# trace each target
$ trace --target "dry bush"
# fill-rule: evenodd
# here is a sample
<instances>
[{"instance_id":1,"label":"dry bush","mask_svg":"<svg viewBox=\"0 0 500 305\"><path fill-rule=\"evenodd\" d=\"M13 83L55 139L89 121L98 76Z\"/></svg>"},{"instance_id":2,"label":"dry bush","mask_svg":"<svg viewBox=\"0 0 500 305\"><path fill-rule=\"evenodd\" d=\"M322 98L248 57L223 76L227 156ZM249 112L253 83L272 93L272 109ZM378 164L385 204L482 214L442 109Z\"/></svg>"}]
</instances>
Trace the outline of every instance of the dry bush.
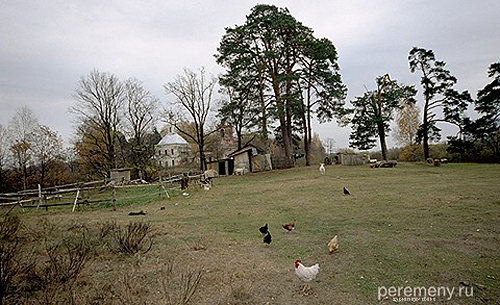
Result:
<instances>
[{"instance_id":1,"label":"dry bush","mask_svg":"<svg viewBox=\"0 0 500 305\"><path fill-rule=\"evenodd\" d=\"M99 235L101 239L105 239L107 236L111 235L112 232L116 231L117 227L116 221L107 221L105 222L99 222L99 231L100 235Z\"/></svg>"},{"instance_id":2,"label":"dry bush","mask_svg":"<svg viewBox=\"0 0 500 305\"><path fill-rule=\"evenodd\" d=\"M22 260L21 242L18 236L18 232L20 225L20 221L18 217L14 216L15 217L7 217L0 221L0 303L3 303L4 298L12 293L11 288L15 284L16 278L23 270L24 268Z\"/></svg>"},{"instance_id":3,"label":"dry bush","mask_svg":"<svg viewBox=\"0 0 500 305\"><path fill-rule=\"evenodd\" d=\"M11 216L9 217L5 217L0 223L0 240L3 241L11 242L15 240L16 240L18 231L20 227L21 223L18 217L16 216Z\"/></svg>"},{"instance_id":4,"label":"dry bush","mask_svg":"<svg viewBox=\"0 0 500 305\"><path fill-rule=\"evenodd\" d=\"M154 270L148 269L145 265L139 266L125 262L116 269L112 274L114 284L110 288L111 296L119 301L120 304L155 304L178 305L184 305L196 303L195 296L202 280L203 272L202 268L194 269L187 268L182 264L174 263L174 259L167 259L159 268L155 266Z\"/></svg>"},{"instance_id":5,"label":"dry bush","mask_svg":"<svg viewBox=\"0 0 500 305\"><path fill-rule=\"evenodd\" d=\"M191 241L187 241L187 239L185 242L189 249L191 249L195 251L206 250L207 248L204 241L202 237L200 237Z\"/></svg>"},{"instance_id":6,"label":"dry bush","mask_svg":"<svg viewBox=\"0 0 500 305\"><path fill-rule=\"evenodd\" d=\"M163 293L166 300L166 304L171 305L187 305L192 299L198 289L203 276L203 270L202 268L195 270L184 270L179 273L174 272L174 265L172 261L170 261L161 272L161 284L163 289Z\"/></svg>"},{"instance_id":7,"label":"dry bush","mask_svg":"<svg viewBox=\"0 0 500 305\"><path fill-rule=\"evenodd\" d=\"M65 283L76 279L81 272L87 262L90 260L92 252L87 239L86 234L82 234L82 238L75 243L69 242L64 242L46 247L46 251L49 258L47 267L45 269L47 278L51 280L51 282L61 283Z\"/></svg>"},{"instance_id":8,"label":"dry bush","mask_svg":"<svg viewBox=\"0 0 500 305\"><path fill-rule=\"evenodd\" d=\"M224 284L229 285L229 290L223 302L225 304L255 304L256 302L254 298L255 295L258 294L254 286L254 282L237 275L236 276L231 274L225 276L228 282Z\"/></svg>"},{"instance_id":9,"label":"dry bush","mask_svg":"<svg viewBox=\"0 0 500 305\"><path fill-rule=\"evenodd\" d=\"M32 265L27 272L25 278L26 289L33 299L43 303L50 304L62 302L67 303L71 301L73 296L69 293L73 290L77 280L86 266L93 258L94 253L89 234L83 233L78 237L73 236L54 243L45 242L45 251L37 259L38 263Z\"/></svg>"},{"instance_id":10,"label":"dry bush","mask_svg":"<svg viewBox=\"0 0 500 305\"><path fill-rule=\"evenodd\" d=\"M109 244L111 250L116 253L123 253L132 255L138 253L146 253L151 250L153 243L151 234L152 230L151 224L139 222L130 222L127 226L123 227L117 226L110 228L111 241Z\"/></svg>"}]
</instances>

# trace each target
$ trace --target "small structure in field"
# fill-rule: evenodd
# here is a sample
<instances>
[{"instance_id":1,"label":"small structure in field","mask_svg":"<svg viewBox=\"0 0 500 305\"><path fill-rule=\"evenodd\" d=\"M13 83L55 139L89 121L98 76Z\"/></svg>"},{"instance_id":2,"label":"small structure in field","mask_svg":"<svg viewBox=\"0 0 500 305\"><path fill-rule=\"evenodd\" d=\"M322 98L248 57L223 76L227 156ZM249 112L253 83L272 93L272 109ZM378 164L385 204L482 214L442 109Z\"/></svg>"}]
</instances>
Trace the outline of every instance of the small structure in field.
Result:
<instances>
[{"instance_id":1,"label":"small structure in field","mask_svg":"<svg viewBox=\"0 0 500 305\"><path fill-rule=\"evenodd\" d=\"M272 170L272 166L270 154L266 154L265 151L251 144L247 144L246 146L233 152L228 155L228 157L234 159L234 173L243 174L250 172L258 172L268 170Z\"/></svg>"},{"instance_id":2,"label":"small structure in field","mask_svg":"<svg viewBox=\"0 0 500 305\"><path fill-rule=\"evenodd\" d=\"M368 163L370 159L368 155L364 154L353 154L339 153L333 158L340 164L349 166L356 165L362 165Z\"/></svg>"},{"instance_id":3,"label":"small structure in field","mask_svg":"<svg viewBox=\"0 0 500 305\"><path fill-rule=\"evenodd\" d=\"M219 175L232 175L234 170L234 160L230 158L218 159L214 159L210 157L206 162L207 168L207 170L215 171Z\"/></svg>"},{"instance_id":4,"label":"small structure in field","mask_svg":"<svg viewBox=\"0 0 500 305\"><path fill-rule=\"evenodd\" d=\"M123 182L129 182L131 179L133 169L131 168L119 168L115 169L110 169L110 179L116 182L122 183Z\"/></svg>"}]
</instances>

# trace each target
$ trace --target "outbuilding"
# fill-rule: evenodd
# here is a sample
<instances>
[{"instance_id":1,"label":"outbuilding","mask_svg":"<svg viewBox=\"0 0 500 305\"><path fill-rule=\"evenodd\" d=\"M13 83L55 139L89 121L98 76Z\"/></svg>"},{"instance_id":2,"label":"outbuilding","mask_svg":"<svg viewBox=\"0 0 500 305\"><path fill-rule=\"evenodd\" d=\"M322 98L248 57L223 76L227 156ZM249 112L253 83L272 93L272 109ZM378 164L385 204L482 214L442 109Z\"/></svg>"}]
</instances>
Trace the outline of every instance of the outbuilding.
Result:
<instances>
[{"instance_id":1,"label":"outbuilding","mask_svg":"<svg viewBox=\"0 0 500 305\"><path fill-rule=\"evenodd\" d=\"M117 168L115 169L110 169L110 179L116 182L117 183L129 182L131 179L133 169L131 168Z\"/></svg>"},{"instance_id":2,"label":"outbuilding","mask_svg":"<svg viewBox=\"0 0 500 305\"><path fill-rule=\"evenodd\" d=\"M228 158L232 159L234 164L234 174L244 174L250 172L258 172L268 170L272 170L271 158L270 154L266 154L265 151L256 146L251 144L247 144L247 145L229 154Z\"/></svg>"}]
</instances>

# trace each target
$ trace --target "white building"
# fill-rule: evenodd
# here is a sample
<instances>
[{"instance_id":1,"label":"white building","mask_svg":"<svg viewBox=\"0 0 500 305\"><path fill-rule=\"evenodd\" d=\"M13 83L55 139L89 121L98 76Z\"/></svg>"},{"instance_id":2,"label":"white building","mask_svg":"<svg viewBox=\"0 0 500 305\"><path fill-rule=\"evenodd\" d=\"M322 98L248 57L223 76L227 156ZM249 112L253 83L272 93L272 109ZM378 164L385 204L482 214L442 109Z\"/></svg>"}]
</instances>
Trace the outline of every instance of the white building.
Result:
<instances>
[{"instance_id":1,"label":"white building","mask_svg":"<svg viewBox=\"0 0 500 305\"><path fill-rule=\"evenodd\" d=\"M168 134L164 136L161 140L156 146L156 156L160 166L167 167L172 167L181 165L187 159L189 152L189 143L180 136L174 132L172 127L170 126Z\"/></svg>"}]
</instances>

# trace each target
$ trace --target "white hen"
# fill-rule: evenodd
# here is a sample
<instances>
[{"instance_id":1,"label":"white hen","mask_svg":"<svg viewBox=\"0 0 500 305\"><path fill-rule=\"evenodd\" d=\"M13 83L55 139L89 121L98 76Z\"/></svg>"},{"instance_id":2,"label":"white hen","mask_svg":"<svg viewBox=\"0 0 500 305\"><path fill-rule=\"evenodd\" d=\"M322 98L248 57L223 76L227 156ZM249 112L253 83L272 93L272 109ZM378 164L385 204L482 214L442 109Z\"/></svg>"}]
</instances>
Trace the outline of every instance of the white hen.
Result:
<instances>
[{"instance_id":1,"label":"white hen","mask_svg":"<svg viewBox=\"0 0 500 305\"><path fill-rule=\"evenodd\" d=\"M306 283L308 283L315 279L320 269L319 263L309 267L305 267L301 262L300 260L296 260L295 263L295 272L298 278L302 281Z\"/></svg>"}]
</instances>

